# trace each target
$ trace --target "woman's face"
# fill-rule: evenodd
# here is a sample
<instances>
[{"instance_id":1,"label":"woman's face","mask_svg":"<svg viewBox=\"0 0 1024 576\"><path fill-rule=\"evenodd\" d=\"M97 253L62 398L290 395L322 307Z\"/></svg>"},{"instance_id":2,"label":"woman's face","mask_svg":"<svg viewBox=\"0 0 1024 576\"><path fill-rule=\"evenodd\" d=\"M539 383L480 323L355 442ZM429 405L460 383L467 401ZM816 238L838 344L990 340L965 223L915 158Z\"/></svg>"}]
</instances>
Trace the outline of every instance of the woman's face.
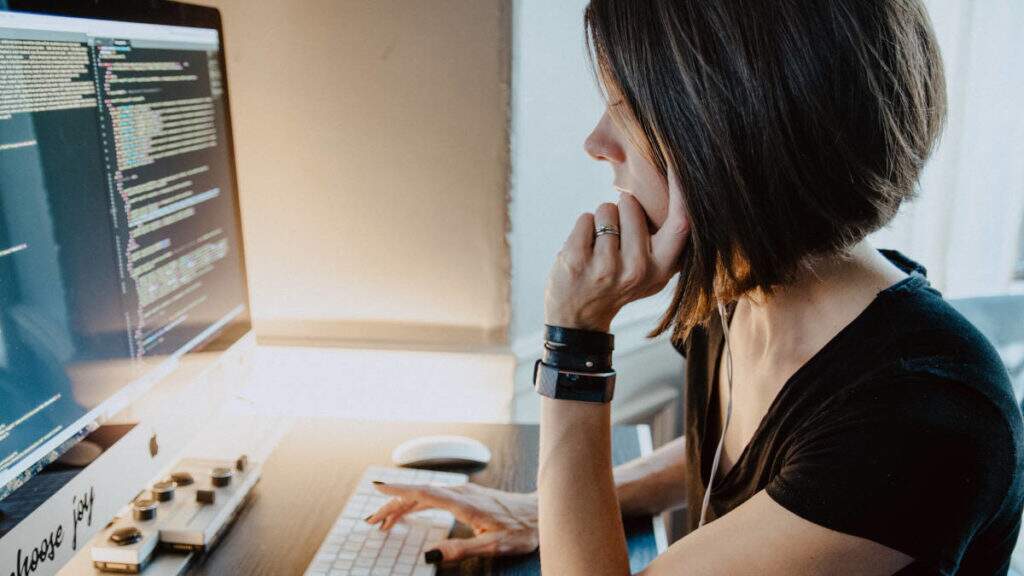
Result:
<instances>
[{"instance_id":1,"label":"woman's face","mask_svg":"<svg viewBox=\"0 0 1024 576\"><path fill-rule=\"evenodd\" d=\"M596 126L585 141L584 148L591 157L600 161L608 161L614 172L613 186L618 190L630 193L638 200L647 215L649 231L653 234L664 222L667 216L668 200L668 189L667 182L653 163L631 143L630 139L617 125L607 108Z\"/></svg>"}]
</instances>

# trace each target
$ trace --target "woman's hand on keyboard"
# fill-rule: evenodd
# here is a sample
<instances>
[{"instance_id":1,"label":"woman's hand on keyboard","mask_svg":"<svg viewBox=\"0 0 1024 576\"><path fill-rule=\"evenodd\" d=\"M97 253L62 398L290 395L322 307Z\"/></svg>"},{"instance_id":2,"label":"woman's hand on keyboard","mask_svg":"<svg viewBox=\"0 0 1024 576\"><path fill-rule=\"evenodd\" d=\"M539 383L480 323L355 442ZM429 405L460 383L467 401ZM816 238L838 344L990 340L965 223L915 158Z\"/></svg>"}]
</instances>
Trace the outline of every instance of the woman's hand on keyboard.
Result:
<instances>
[{"instance_id":1,"label":"woman's hand on keyboard","mask_svg":"<svg viewBox=\"0 0 1024 576\"><path fill-rule=\"evenodd\" d=\"M434 544L434 549L427 552L428 561L438 558L435 549L442 557L438 560L449 561L476 556L516 555L530 553L538 547L537 494L510 493L470 483L454 486L442 486L395 484L375 484L376 490L394 497L366 519L369 524L381 523L380 530L388 530L406 514L422 510L443 509L452 513L456 519L472 528L475 537L464 539L448 539Z\"/></svg>"}]
</instances>

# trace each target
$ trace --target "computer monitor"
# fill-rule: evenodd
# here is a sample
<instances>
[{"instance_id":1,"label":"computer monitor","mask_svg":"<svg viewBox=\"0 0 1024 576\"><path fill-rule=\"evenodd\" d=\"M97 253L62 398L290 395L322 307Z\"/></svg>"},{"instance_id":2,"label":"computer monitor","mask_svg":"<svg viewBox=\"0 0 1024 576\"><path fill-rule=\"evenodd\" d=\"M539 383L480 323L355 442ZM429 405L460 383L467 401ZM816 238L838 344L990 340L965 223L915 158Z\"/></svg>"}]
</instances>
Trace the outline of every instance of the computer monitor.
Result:
<instances>
[{"instance_id":1,"label":"computer monitor","mask_svg":"<svg viewBox=\"0 0 1024 576\"><path fill-rule=\"evenodd\" d=\"M251 329L219 12L213 9L153 0L25 1L0 2L0 56L0 497L8 493L98 421L121 410L194 351L227 349Z\"/></svg>"}]
</instances>

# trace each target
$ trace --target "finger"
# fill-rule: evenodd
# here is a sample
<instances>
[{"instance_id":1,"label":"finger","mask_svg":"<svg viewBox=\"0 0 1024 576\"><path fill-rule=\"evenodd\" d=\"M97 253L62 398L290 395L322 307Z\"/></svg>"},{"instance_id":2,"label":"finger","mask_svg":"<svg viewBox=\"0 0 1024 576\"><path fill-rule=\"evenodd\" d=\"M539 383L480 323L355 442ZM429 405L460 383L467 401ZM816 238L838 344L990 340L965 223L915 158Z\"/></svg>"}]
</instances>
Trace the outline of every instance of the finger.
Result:
<instances>
[{"instance_id":1,"label":"finger","mask_svg":"<svg viewBox=\"0 0 1024 576\"><path fill-rule=\"evenodd\" d=\"M388 531L405 516L411 513L428 509L432 506L423 503L414 501L405 506L398 508L383 518L380 527L380 531Z\"/></svg>"},{"instance_id":2,"label":"finger","mask_svg":"<svg viewBox=\"0 0 1024 576\"><path fill-rule=\"evenodd\" d=\"M389 500L376 511L363 519L370 524L376 524L394 514L400 513L404 514L406 509L416 505L416 501L407 499L402 497L396 497Z\"/></svg>"},{"instance_id":3,"label":"finger","mask_svg":"<svg viewBox=\"0 0 1024 576\"><path fill-rule=\"evenodd\" d=\"M620 257L619 253L620 241L618 235L606 233L594 239L594 259L616 269ZM620 230L619 212L618 207L611 203L602 203L594 213L595 232L603 226L613 226L616 230Z\"/></svg>"},{"instance_id":4,"label":"finger","mask_svg":"<svg viewBox=\"0 0 1024 576\"><path fill-rule=\"evenodd\" d=\"M393 498L378 510L364 519L369 524L373 525L379 523L379 529L385 531L389 529L402 519L407 514L428 508L429 506L416 501L405 498Z\"/></svg>"},{"instance_id":5,"label":"finger","mask_svg":"<svg viewBox=\"0 0 1024 576\"><path fill-rule=\"evenodd\" d=\"M686 213L680 181L671 161L668 161L668 180L669 202L667 217L663 224L651 239L652 247L652 255L655 265L664 273L675 271L678 267L678 261L690 233L690 223Z\"/></svg>"},{"instance_id":6,"label":"finger","mask_svg":"<svg viewBox=\"0 0 1024 576\"><path fill-rule=\"evenodd\" d=\"M579 216L573 229L565 244L565 248L571 252L583 258L584 261L588 261L592 255L594 240L594 215L590 213L584 213Z\"/></svg>"},{"instance_id":7,"label":"finger","mask_svg":"<svg viewBox=\"0 0 1024 576\"><path fill-rule=\"evenodd\" d=\"M495 531L491 532L484 532L477 536L469 538L446 539L436 543L424 554L425 562L433 564L444 562L457 561L468 557L481 556L495 556L502 552L500 542L506 535L506 531Z\"/></svg>"},{"instance_id":8,"label":"finger","mask_svg":"<svg viewBox=\"0 0 1024 576\"><path fill-rule=\"evenodd\" d=\"M628 193L624 193L620 195L619 210L622 236L620 240L623 269L624 274L634 274L638 272L637 267L642 266L647 261L650 248L651 237L648 231L645 212L642 207L633 195Z\"/></svg>"},{"instance_id":9,"label":"finger","mask_svg":"<svg viewBox=\"0 0 1024 576\"><path fill-rule=\"evenodd\" d=\"M476 510L466 505L449 488L426 485L418 485L387 483L375 483L374 487L379 491L385 494L401 497L413 501L424 507L420 509L437 508L451 511L460 521L469 524L476 518Z\"/></svg>"}]
</instances>

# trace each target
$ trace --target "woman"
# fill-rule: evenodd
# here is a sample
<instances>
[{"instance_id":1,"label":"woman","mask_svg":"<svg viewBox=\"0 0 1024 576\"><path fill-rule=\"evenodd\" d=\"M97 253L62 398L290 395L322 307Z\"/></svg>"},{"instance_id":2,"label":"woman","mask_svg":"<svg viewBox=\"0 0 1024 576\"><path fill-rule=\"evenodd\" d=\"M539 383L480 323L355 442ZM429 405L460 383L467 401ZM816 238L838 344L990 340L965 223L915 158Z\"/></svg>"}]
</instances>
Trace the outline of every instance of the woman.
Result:
<instances>
[{"instance_id":1,"label":"woman","mask_svg":"<svg viewBox=\"0 0 1024 576\"><path fill-rule=\"evenodd\" d=\"M621 198L579 218L551 272L545 297L547 325L587 331L574 334L600 339L623 304L655 293L678 273L675 300L652 336L673 327L673 343L686 357L687 434L643 459L612 470L608 403L542 398L540 469L537 494L508 494L471 485L459 488L380 487L395 498L367 520L387 529L409 510L444 507L475 529L476 538L444 541L426 555L429 561L530 552L539 544L545 574L629 574L620 514L653 513L687 502L691 531L646 568L644 574L1005 574L1022 515L1022 421L1005 371L991 346L929 286L922 268L898 253L874 250L864 237L888 222L911 194L944 120L945 90L941 61L928 18L919 0L800 2L644 0L592 0L585 15L588 43L609 106L584 147L593 158L611 163ZM583 356L583 349L554 344L563 357Z\"/></svg>"}]
</instances>

